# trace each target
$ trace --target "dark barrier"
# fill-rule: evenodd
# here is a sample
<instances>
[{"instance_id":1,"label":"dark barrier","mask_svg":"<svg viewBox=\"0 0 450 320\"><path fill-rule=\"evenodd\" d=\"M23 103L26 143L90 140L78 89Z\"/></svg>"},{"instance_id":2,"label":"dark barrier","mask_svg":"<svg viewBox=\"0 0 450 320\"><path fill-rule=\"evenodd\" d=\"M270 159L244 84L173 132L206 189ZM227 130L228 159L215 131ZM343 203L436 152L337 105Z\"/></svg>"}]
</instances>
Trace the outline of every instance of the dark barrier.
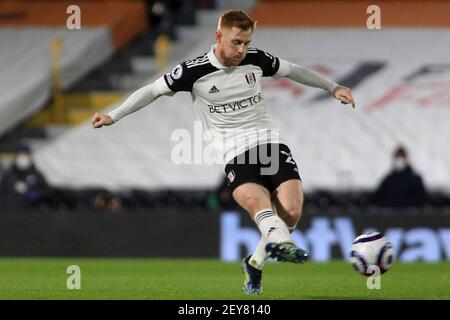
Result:
<instances>
[{"instance_id":1,"label":"dark barrier","mask_svg":"<svg viewBox=\"0 0 450 320\"><path fill-rule=\"evenodd\" d=\"M0 217L0 256L65 256L108 257L217 257L219 244L219 216L209 213L142 213L122 213L118 215L89 212L85 213L71 212L45 212L7 213L1 212Z\"/></svg>"},{"instance_id":2,"label":"dark barrier","mask_svg":"<svg viewBox=\"0 0 450 320\"><path fill-rule=\"evenodd\" d=\"M235 261L255 248L259 240L259 232L249 217L245 214L234 211L219 213L186 210L181 212L123 212L117 215L112 214L68 212L1 212L0 217L0 256L70 256L103 257L190 257L220 258L227 261ZM333 209L324 211L314 210L306 210L298 228L292 235L297 244L309 251L312 259L316 261L327 261L334 258L347 258L353 238L365 231L375 229L385 233L391 241L399 259L403 261L450 261L450 210L419 211L413 210L402 210L375 212L366 211L352 212Z\"/></svg>"}]
</instances>

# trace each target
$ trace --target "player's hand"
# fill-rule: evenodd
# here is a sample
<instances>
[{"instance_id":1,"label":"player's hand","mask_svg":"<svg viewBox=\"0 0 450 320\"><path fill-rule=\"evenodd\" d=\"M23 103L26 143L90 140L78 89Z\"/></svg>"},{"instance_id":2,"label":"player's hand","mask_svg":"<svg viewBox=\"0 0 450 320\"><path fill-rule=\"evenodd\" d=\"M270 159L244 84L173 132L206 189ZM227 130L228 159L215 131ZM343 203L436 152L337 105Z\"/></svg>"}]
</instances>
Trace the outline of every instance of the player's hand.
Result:
<instances>
[{"instance_id":1,"label":"player's hand","mask_svg":"<svg viewBox=\"0 0 450 320\"><path fill-rule=\"evenodd\" d=\"M349 88L341 86L339 86L335 88L332 94L334 98L335 98L341 101L342 104L347 104L351 103L353 108L357 107L352 96L351 91Z\"/></svg>"},{"instance_id":2,"label":"player's hand","mask_svg":"<svg viewBox=\"0 0 450 320\"><path fill-rule=\"evenodd\" d=\"M107 126L112 124L113 122L112 118L108 115L96 113L93 116L91 121L92 123L93 128L100 128L105 125Z\"/></svg>"}]
</instances>

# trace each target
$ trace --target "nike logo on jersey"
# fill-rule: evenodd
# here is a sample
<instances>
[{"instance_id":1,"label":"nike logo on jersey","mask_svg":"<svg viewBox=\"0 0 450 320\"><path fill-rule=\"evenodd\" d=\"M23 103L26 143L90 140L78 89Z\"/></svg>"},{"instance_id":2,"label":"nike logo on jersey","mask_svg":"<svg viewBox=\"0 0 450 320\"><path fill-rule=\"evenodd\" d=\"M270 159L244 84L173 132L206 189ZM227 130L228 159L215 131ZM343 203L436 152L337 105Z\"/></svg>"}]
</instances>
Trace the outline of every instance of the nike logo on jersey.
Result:
<instances>
[{"instance_id":1,"label":"nike logo on jersey","mask_svg":"<svg viewBox=\"0 0 450 320\"><path fill-rule=\"evenodd\" d=\"M208 93L210 94L217 93L220 91L214 84L209 91Z\"/></svg>"}]
</instances>

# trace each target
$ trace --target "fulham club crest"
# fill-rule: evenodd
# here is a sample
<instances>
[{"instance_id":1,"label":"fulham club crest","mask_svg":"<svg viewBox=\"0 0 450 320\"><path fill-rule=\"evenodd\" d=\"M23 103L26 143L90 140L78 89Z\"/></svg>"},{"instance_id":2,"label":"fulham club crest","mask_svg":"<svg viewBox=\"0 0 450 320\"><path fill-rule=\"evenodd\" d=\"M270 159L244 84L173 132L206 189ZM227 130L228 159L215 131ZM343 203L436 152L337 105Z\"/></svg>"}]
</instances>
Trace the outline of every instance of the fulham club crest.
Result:
<instances>
[{"instance_id":1,"label":"fulham club crest","mask_svg":"<svg viewBox=\"0 0 450 320\"><path fill-rule=\"evenodd\" d=\"M253 72L251 73L247 73L245 76L247 83L251 86L253 86L256 82L256 78L254 73Z\"/></svg>"}]
</instances>

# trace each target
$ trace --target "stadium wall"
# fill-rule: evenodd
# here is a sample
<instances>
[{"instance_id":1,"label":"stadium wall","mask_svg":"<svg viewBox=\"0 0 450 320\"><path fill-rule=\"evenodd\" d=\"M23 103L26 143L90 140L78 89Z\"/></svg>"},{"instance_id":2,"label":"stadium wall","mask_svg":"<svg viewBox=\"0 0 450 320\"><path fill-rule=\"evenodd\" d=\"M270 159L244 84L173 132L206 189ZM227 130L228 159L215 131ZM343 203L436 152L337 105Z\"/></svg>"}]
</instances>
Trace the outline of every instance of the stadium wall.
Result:
<instances>
[{"instance_id":1,"label":"stadium wall","mask_svg":"<svg viewBox=\"0 0 450 320\"><path fill-rule=\"evenodd\" d=\"M259 240L259 232L248 216L240 212L230 211L217 214L209 211L199 212L125 212L118 215L94 212L3 212L0 216L0 256L103 257L218 258L224 261L236 261L255 248ZM423 261L427 262L450 261L450 214L448 210L419 211L415 210L371 212L344 212L340 209L332 209L326 211L306 212L298 230L293 233L293 237L298 245L308 250L313 261L328 261L332 259L347 259L353 239L360 233L370 230L378 230L383 232L390 238L399 260L407 262Z\"/></svg>"},{"instance_id":2,"label":"stadium wall","mask_svg":"<svg viewBox=\"0 0 450 320\"><path fill-rule=\"evenodd\" d=\"M324 0L320 1L310 0L262 0L254 7L250 13L253 18L257 20L259 26L286 27L300 26L333 27L364 27L370 14L366 12L368 7L375 4L380 7L382 26L409 27L421 26L432 27L446 27L450 26L449 12L450 12L450 2L439 0L420 1L414 0L379 0L374 3L374 1L362 0Z\"/></svg>"},{"instance_id":3,"label":"stadium wall","mask_svg":"<svg viewBox=\"0 0 450 320\"><path fill-rule=\"evenodd\" d=\"M75 4L80 8L81 14L81 29L105 26L109 29L115 49L120 48L130 41L138 34L148 27L148 22L147 17L148 9L145 1L141 0L126 1L120 0L81 0L77 1L63 0L56 1L52 0L29 0L15 1L8 0L0 2L0 27L66 27L67 19L71 16L67 12L68 7Z\"/></svg>"}]
</instances>

